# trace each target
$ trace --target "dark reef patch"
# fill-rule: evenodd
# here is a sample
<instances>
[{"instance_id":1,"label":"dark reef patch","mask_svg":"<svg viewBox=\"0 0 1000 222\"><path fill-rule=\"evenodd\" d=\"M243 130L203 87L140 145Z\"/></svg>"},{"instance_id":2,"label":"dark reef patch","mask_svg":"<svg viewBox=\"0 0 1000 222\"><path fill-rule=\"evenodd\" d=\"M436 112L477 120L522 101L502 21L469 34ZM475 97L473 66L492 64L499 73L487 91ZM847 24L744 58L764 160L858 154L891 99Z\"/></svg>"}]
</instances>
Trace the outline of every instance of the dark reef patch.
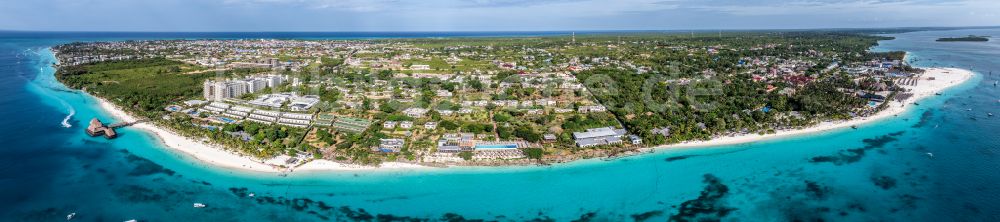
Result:
<instances>
[{"instance_id":1,"label":"dark reef patch","mask_svg":"<svg viewBox=\"0 0 1000 222\"><path fill-rule=\"evenodd\" d=\"M340 207L338 211L344 216L352 221L370 221L375 218L374 216L367 212L363 209L360 208L356 211L348 207L344 206Z\"/></svg>"},{"instance_id":2,"label":"dark reef patch","mask_svg":"<svg viewBox=\"0 0 1000 222\"><path fill-rule=\"evenodd\" d=\"M304 212L325 221L334 218L338 221L412 221L416 222L421 221L432 221L431 219L427 219L386 214L374 215L361 208L355 210L347 206L334 207L322 201L317 201L307 198L297 198L291 199L283 197L274 197L257 194L253 197L249 196L250 192L248 188L242 187L232 187L227 189L238 198L250 200L258 204L263 204L283 206L299 212ZM456 214L452 218L460 218L464 220L454 220L456 221L469 221L462 218Z\"/></svg>"},{"instance_id":3,"label":"dark reef patch","mask_svg":"<svg viewBox=\"0 0 1000 222\"><path fill-rule=\"evenodd\" d=\"M596 212L589 212L582 215L577 219L576 219L571 222L588 222L592 221L596 219Z\"/></svg>"},{"instance_id":4,"label":"dark reef patch","mask_svg":"<svg viewBox=\"0 0 1000 222\"><path fill-rule=\"evenodd\" d=\"M714 153L706 154L702 154L682 155L669 157L665 158L665 162L670 162L682 160L697 157L716 156L730 154L748 150L751 148L742 148L744 149L740 149L723 152Z\"/></svg>"},{"instance_id":5,"label":"dark reef patch","mask_svg":"<svg viewBox=\"0 0 1000 222\"><path fill-rule=\"evenodd\" d=\"M460 215L453 213L445 213L440 219L440 221L455 222L482 222L485 220L477 220L479 219L473 220L467 219Z\"/></svg>"},{"instance_id":6,"label":"dark reef patch","mask_svg":"<svg viewBox=\"0 0 1000 222\"><path fill-rule=\"evenodd\" d=\"M25 213L22 217L20 221L58 221L65 218L64 210L60 210L55 208L49 208L41 209Z\"/></svg>"},{"instance_id":7,"label":"dark reef patch","mask_svg":"<svg viewBox=\"0 0 1000 222\"><path fill-rule=\"evenodd\" d=\"M855 149L850 149L838 151L838 153L834 155L823 156L819 156L811 158L809 162L816 163L820 163L827 162L832 163L835 165L841 165L849 163L853 163L859 161L865 155L866 149L862 148L857 148Z\"/></svg>"},{"instance_id":8,"label":"dark reef patch","mask_svg":"<svg viewBox=\"0 0 1000 222\"><path fill-rule=\"evenodd\" d=\"M850 196L850 191L843 193L836 192L840 190L815 180L803 179L801 186L783 187L778 187L771 191L771 199L765 203L763 209L768 210L776 210L780 213L781 219L774 219L770 221L844 221L843 217L855 212L847 208L837 207L845 196Z\"/></svg>"},{"instance_id":9,"label":"dark reef patch","mask_svg":"<svg viewBox=\"0 0 1000 222\"><path fill-rule=\"evenodd\" d=\"M813 181L806 180L804 182L806 186L805 190L807 195L811 198L818 199L822 199L826 197L827 195L831 190L830 188L822 185L817 182Z\"/></svg>"},{"instance_id":10,"label":"dark reef patch","mask_svg":"<svg viewBox=\"0 0 1000 222\"><path fill-rule=\"evenodd\" d=\"M855 202L848 204L846 207L847 209L859 212L867 212L867 208L862 204L857 202Z\"/></svg>"},{"instance_id":11,"label":"dark reef patch","mask_svg":"<svg viewBox=\"0 0 1000 222\"><path fill-rule=\"evenodd\" d=\"M907 194L903 194L898 197L900 202L901 207L905 209L914 209L917 207L916 204L921 198L913 195Z\"/></svg>"},{"instance_id":12,"label":"dark reef patch","mask_svg":"<svg viewBox=\"0 0 1000 222\"><path fill-rule=\"evenodd\" d=\"M865 145L866 149L878 148L882 148L887 144L898 140L897 137L905 133L905 131L896 132L874 138L863 139L862 141Z\"/></svg>"},{"instance_id":13,"label":"dark reef patch","mask_svg":"<svg viewBox=\"0 0 1000 222\"><path fill-rule=\"evenodd\" d=\"M973 204L968 202L964 202L966 203L963 203L963 209L973 214L978 214L982 213L982 210L980 208Z\"/></svg>"},{"instance_id":14,"label":"dark reef patch","mask_svg":"<svg viewBox=\"0 0 1000 222\"><path fill-rule=\"evenodd\" d=\"M166 198L166 195L157 192L152 189L140 186L132 185L128 185L123 187L116 190L116 194L120 197L131 202L156 202L161 201Z\"/></svg>"},{"instance_id":15,"label":"dark reef patch","mask_svg":"<svg viewBox=\"0 0 1000 222\"><path fill-rule=\"evenodd\" d=\"M706 185L704 189L696 199L683 202L678 210L678 213L669 217L669 221L719 221L725 216L737 209L724 206L721 202L722 198L729 192L729 188L725 184L721 183L720 179L710 174L705 174L703 181Z\"/></svg>"},{"instance_id":16,"label":"dark reef patch","mask_svg":"<svg viewBox=\"0 0 1000 222\"><path fill-rule=\"evenodd\" d=\"M453 222L515 221L547 222L556 220L548 216L542 211L532 218L521 217L513 221L502 215L496 215L496 220L470 219L455 213L446 213L437 218L430 217L426 218L385 214L377 214L369 212L362 208L353 208L349 206L333 206L327 203L306 198L290 198L270 196L257 194L253 197L249 197L250 192L248 188L242 187L232 187L228 189L232 194L241 199L253 203L279 206L314 216L320 220L327 221L334 221L409 222L444 221ZM714 202L728 191L727 187L719 183L718 179L710 175L706 175L705 181L708 185L698 200L689 201L688 212L705 212L704 206L710 206L708 210L716 215L724 215L733 209L716 207L720 204ZM599 219L597 212L585 212L576 221L582 222L593 221L610 221L605 218ZM633 215L633 218L645 219L660 215L663 211L656 211ZM143 193L152 192L152 190L140 188L135 188ZM150 196L148 195L132 195L136 196ZM690 216L686 217L695 218Z\"/></svg>"},{"instance_id":17,"label":"dark reef patch","mask_svg":"<svg viewBox=\"0 0 1000 222\"><path fill-rule=\"evenodd\" d=\"M898 137L905 133L905 131L899 131L872 138L863 139L862 141L865 145L861 148L857 148L841 150L835 155L817 156L809 159L809 162L816 163L831 163L835 165L841 165L860 161L865 156L866 152L873 149L882 148L886 145L893 142L898 141Z\"/></svg>"},{"instance_id":18,"label":"dark reef patch","mask_svg":"<svg viewBox=\"0 0 1000 222\"><path fill-rule=\"evenodd\" d=\"M698 155L679 155L681 156L676 156L665 158L666 163L667 162L671 162L686 159L691 157L695 157Z\"/></svg>"},{"instance_id":19,"label":"dark reef patch","mask_svg":"<svg viewBox=\"0 0 1000 222\"><path fill-rule=\"evenodd\" d=\"M393 197L388 197L376 199L368 200L370 202L382 202L394 200L405 200L410 198L406 196L391 196Z\"/></svg>"},{"instance_id":20,"label":"dark reef patch","mask_svg":"<svg viewBox=\"0 0 1000 222\"><path fill-rule=\"evenodd\" d=\"M426 219L415 218L411 217L399 216L384 214L378 214L380 215L376 215L376 221L385 222L390 222L388 221L397 222L417 222L430 221Z\"/></svg>"},{"instance_id":21,"label":"dark reef patch","mask_svg":"<svg viewBox=\"0 0 1000 222\"><path fill-rule=\"evenodd\" d=\"M642 222L650 219L657 216L662 215L663 212L659 210L653 210L655 211L644 212L646 213L635 214L631 215L634 221L638 222Z\"/></svg>"},{"instance_id":22,"label":"dark reef patch","mask_svg":"<svg viewBox=\"0 0 1000 222\"><path fill-rule=\"evenodd\" d=\"M157 174L164 174L170 176L176 175L174 171L163 167L145 158L140 157L127 152L124 153L127 161L135 166L128 174L130 176L145 176Z\"/></svg>"},{"instance_id":23,"label":"dark reef patch","mask_svg":"<svg viewBox=\"0 0 1000 222\"><path fill-rule=\"evenodd\" d=\"M898 181L894 178L886 176L877 176L873 175L871 178L872 182L877 186L885 190L887 190L895 187Z\"/></svg>"},{"instance_id":24,"label":"dark reef patch","mask_svg":"<svg viewBox=\"0 0 1000 222\"><path fill-rule=\"evenodd\" d=\"M241 198L243 197L247 197L249 193L248 188L242 187L238 188L234 187L227 189L236 196Z\"/></svg>"},{"instance_id":25,"label":"dark reef patch","mask_svg":"<svg viewBox=\"0 0 1000 222\"><path fill-rule=\"evenodd\" d=\"M112 142L108 141L99 141L95 139L87 138L83 138L85 139L81 139L82 143L89 146L94 145L110 146Z\"/></svg>"},{"instance_id":26,"label":"dark reef patch","mask_svg":"<svg viewBox=\"0 0 1000 222\"><path fill-rule=\"evenodd\" d=\"M540 212L538 217L527 221L532 222L555 222L555 220L549 217L544 215Z\"/></svg>"},{"instance_id":27,"label":"dark reef patch","mask_svg":"<svg viewBox=\"0 0 1000 222\"><path fill-rule=\"evenodd\" d=\"M929 110L924 111L921 116L918 122L911 127L913 128L920 128L926 126L930 121L933 117L934 114L932 109L927 109Z\"/></svg>"}]
</instances>

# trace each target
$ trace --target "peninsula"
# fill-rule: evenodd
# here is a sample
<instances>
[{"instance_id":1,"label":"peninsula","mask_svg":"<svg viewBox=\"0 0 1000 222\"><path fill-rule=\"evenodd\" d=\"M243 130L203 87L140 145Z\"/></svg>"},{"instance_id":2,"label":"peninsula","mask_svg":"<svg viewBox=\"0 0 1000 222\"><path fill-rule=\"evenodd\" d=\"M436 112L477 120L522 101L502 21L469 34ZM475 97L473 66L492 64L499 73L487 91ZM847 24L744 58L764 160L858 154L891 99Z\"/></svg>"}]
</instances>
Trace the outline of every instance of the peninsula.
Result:
<instances>
[{"instance_id":1,"label":"peninsula","mask_svg":"<svg viewBox=\"0 0 1000 222\"><path fill-rule=\"evenodd\" d=\"M971 36L963 37L944 38L940 38L935 41L942 42L985 42L989 41L989 38L985 36L979 36L969 35Z\"/></svg>"},{"instance_id":2,"label":"peninsula","mask_svg":"<svg viewBox=\"0 0 1000 222\"><path fill-rule=\"evenodd\" d=\"M356 40L163 40L73 43L53 47L59 61L56 77L69 87L84 90L101 99L102 106L124 122L149 119L134 126L157 134L164 144L206 162L232 168L271 172L294 170L337 170L466 165L520 165L553 163L637 153L654 148L696 147L753 142L767 138L818 132L857 125L899 114L918 100L970 79L973 73L962 69L915 68L903 61L906 52L873 52L866 50L887 38L851 33L798 32L794 33L736 33L714 36L694 36L636 32L622 37L601 34L511 38L400 39Z\"/></svg>"}]
</instances>

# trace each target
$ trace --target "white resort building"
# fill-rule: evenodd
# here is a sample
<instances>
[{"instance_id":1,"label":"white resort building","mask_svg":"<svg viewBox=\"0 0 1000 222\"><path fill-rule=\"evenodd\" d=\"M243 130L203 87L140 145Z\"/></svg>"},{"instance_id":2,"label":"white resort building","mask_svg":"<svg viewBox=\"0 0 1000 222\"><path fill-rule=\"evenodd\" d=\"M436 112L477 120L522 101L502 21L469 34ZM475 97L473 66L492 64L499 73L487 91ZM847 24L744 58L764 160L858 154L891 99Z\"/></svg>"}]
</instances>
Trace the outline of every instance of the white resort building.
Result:
<instances>
[{"instance_id":1,"label":"white resort building","mask_svg":"<svg viewBox=\"0 0 1000 222\"><path fill-rule=\"evenodd\" d=\"M220 101L229 98L234 98L242 96L244 94L258 92L266 88L276 87L282 84L287 80L287 76L276 75L272 74L270 75L265 75L249 77L243 79L207 80L203 83L203 96L206 100L215 101Z\"/></svg>"},{"instance_id":2,"label":"white resort building","mask_svg":"<svg viewBox=\"0 0 1000 222\"><path fill-rule=\"evenodd\" d=\"M596 146L614 144L621 144L626 133L625 129L618 129L610 127L603 127L601 128L596 128L588 129L583 132L574 132L573 136L577 146L582 148Z\"/></svg>"}]
</instances>

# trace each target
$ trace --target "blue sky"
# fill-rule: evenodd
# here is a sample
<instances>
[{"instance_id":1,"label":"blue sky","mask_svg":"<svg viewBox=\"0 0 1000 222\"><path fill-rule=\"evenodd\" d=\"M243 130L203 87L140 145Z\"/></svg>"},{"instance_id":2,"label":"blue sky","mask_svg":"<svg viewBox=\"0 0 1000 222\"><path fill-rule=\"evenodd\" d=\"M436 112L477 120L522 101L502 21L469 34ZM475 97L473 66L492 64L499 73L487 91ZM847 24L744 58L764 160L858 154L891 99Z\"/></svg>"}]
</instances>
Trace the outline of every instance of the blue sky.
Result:
<instances>
[{"instance_id":1,"label":"blue sky","mask_svg":"<svg viewBox=\"0 0 1000 222\"><path fill-rule=\"evenodd\" d=\"M987 26L1000 25L1000 0L693 0L157 0L5 0L0 6L0 30L109 31L494 31L595 30L759 29L901 27L924 26Z\"/></svg>"}]
</instances>

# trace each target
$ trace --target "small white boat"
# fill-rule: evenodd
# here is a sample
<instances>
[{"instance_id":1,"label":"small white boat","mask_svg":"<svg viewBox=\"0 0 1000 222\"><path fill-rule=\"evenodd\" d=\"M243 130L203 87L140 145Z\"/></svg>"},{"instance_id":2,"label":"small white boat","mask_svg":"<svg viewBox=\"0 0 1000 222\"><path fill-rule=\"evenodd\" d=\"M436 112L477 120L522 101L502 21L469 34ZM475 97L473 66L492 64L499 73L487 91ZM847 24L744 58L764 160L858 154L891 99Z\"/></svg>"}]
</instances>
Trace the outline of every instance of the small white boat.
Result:
<instances>
[{"instance_id":1,"label":"small white boat","mask_svg":"<svg viewBox=\"0 0 1000 222\"><path fill-rule=\"evenodd\" d=\"M250 193L249 192L248 197L255 197L255 194L254 193Z\"/></svg>"},{"instance_id":2,"label":"small white boat","mask_svg":"<svg viewBox=\"0 0 1000 222\"><path fill-rule=\"evenodd\" d=\"M75 212L68 214L66 217L67 220L71 220L75 217L76 213Z\"/></svg>"},{"instance_id":3,"label":"small white boat","mask_svg":"<svg viewBox=\"0 0 1000 222\"><path fill-rule=\"evenodd\" d=\"M934 157L933 153L927 152L929 153L925 153L930 157Z\"/></svg>"},{"instance_id":4,"label":"small white boat","mask_svg":"<svg viewBox=\"0 0 1000 222\"><path fill-rule=\"evenodd\" d=\"M123 222L139 222L135 219L131 219L129 220Z\"/></svg>"},{"instance_id":5,"label":"small white boat","mask_svg":"<svg viewBox=\"0 0 1000 222\"><path fill-rule=\"evenodd\" d=\"M202 203L194 203L193 206L195 208L202 208L206 207L206 205Z\"/></svg>"}]
</instances>

